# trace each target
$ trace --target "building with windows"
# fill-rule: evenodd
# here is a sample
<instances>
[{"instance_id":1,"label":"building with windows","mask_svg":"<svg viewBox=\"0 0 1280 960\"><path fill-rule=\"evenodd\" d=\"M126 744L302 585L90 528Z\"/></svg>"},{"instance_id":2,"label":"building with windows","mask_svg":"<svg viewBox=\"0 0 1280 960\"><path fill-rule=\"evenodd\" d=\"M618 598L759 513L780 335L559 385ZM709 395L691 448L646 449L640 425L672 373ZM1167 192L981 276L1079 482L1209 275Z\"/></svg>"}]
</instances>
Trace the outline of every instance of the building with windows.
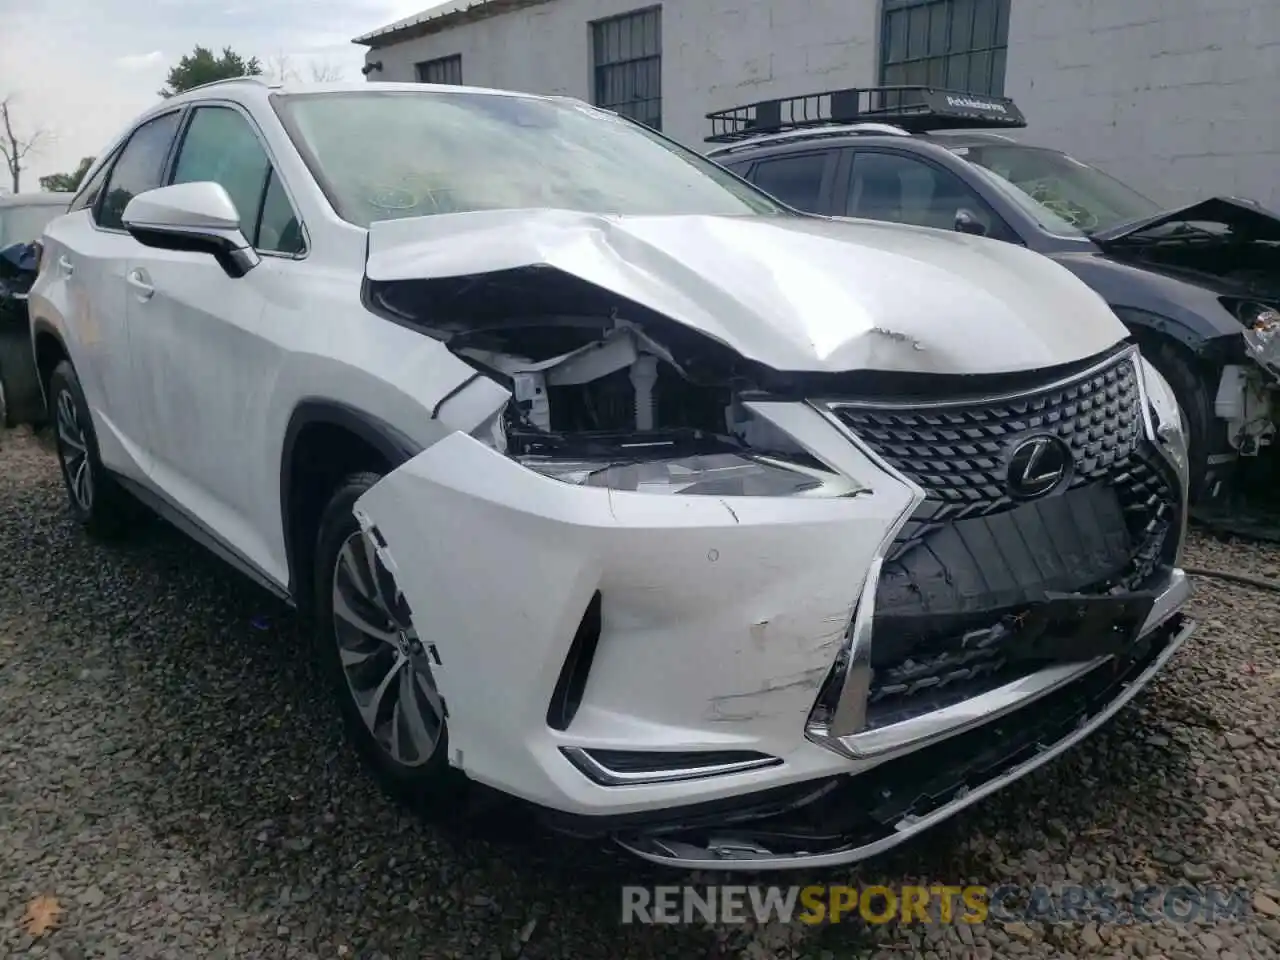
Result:
<instances>
[{"instance_id":1,"label":"building with windows","mask_svg":"<svg viewBox=\"0 0 1280 960\"><path fill-rule=\"evenodd\" d=\"M1025 136L1093 161L1166 203L1217 193L1248 195L1280 208L1280 126L1273 99L1280 80L1280 3L1275 0L1016 0L674 0L646 5L645 0L455 0L361 36L369 80L459 83L576 96L641 120L698 149L709 131L706 113L765 99L880 84L923 83L1014 97L1031 123Z\"/></svg>"}]
</instances>

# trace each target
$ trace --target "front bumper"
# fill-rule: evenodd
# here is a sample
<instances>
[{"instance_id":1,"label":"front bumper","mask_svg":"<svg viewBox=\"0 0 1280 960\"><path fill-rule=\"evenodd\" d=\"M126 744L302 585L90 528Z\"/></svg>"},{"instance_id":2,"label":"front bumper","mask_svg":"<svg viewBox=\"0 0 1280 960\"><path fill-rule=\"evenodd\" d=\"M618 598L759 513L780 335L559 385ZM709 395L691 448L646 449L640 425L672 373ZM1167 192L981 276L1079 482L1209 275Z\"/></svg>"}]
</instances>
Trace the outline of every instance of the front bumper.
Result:
<instances>
[{"instance_id":1,"label":"front bumper","mask_svg":"<svg viewBox=\"0 0 1280 960\"><path fill-rule=\"evenodd\" d=\"M859 439L831 411L803 403L757 403L752 406L824 462L867 488L851 499L669 496L574 486L533 473L472 437L452 433L382 480L358 501L357 514L379 542L438 666L433 670L448 710L450 762L473 779L529 801L575 832L618 834L639 854L672 863L772 866L850 862L901 840L906 827L870 839L841 830L781 851L757 839L743 845L684 835L692 823L764 822L788 809L811 810L844 784L859 785L913 757L995 734L1004 716L1026 717L1022 707L1060 697L1093 705L1084 722L1088 730L1102 722L1158 670L1189 632L1176 613L1190 591L1173 552L1165 549L1160 582L1143 581L1155 598L1140 637L1157 652L1128 675L1131 688L1093 698L1074 695L1129 655L1047 666L1005 683L998 674L982 692L896 722L866 723L866 712L838 708L823 722L814 721L816 706L838 673L844 706L866 703L865 665L839 666L868 646L862 636L885 559L899 536L913 536L926 491ZM1085 417L1092 432L1140 389L1131 378L1116 382L1112 357L1094 409L1069 392L1069 417ZM989 776L963 763L959 778L969 792L990 792L1045 760L996 751L1014 766ZM1121 434L1108 428L1103 448L1084 432L1079 441L1098 477L1134 473L1106 452ZM956 797L919 817L929 824L974 801ZM1044 739L1054 752L1072 745L1083 731ZM1155 429L1144 409L1140 432L1155 444ZM980 516L969 531L999 531ZM1184 528L1165 517L1174 544Z\"/></svg>"}]
</instances>

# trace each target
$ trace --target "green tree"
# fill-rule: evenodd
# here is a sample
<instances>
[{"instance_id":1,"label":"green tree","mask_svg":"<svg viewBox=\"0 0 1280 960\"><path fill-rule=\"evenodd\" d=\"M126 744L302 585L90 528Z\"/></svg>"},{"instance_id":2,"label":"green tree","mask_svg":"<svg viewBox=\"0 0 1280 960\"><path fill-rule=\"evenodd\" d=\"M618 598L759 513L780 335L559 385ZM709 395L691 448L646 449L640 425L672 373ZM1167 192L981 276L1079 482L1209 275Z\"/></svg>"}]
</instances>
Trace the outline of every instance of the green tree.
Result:
<instances>
[{"instance_id":1,"label":"green tree","mask_svg":"<svg viewBox=\"0 0 1280 960\"><path fill-rule=\"evenodd\" d=\"M77 190L95 161L95 157L90 156L82 158L75 170L70 173L57 173L45 176L39 178L40 185L43 190L53 192L69 192L73 193Z\"/></svg>"},{"instance_id":2,"label":"green tree","mask_svg":"<svg viewBox=\"0 0 1280 960\"><path fill-rule=\"evenodd\" d=\"M171 68L168 74L166 87L158 92L160 96L167 98L198 86L220 80L243 76L257 76L262 74L262 67L257 57L245 59L229 47L223 49L221 56L215 56L210 49L197 45L192 53L182 57L177 65Z\"/></svg>"}]
</instances>

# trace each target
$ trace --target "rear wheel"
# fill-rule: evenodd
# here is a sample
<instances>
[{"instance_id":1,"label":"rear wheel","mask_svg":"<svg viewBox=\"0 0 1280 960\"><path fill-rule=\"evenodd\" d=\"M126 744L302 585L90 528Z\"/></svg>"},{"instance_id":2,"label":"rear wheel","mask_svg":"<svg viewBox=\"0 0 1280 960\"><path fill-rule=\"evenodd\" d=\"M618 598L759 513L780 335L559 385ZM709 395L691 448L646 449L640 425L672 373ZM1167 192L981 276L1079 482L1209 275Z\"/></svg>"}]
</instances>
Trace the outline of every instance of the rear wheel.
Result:
<instances>
[{"instance_id":1,"label":"rear wheel","mask_svg":"<svg viewBox=\"0 0 1280 960\"><path fill-rule=\"evenodd\" d=\"M91 534L106 539L117 539L126 533L139 516L138 505L106 471L100 458L98 444L87 403L75 370L69 361L63 360L58 364L50 378L48 390L51 406L55 446L73 517Z\"/></svg>"},{"instance_id":2,"label":"rear wheel","mask_svg":"<svg viewBox=\"0 0 1280 960\"><path fill-rule=\"evenodd\" d=\"M380 479L376 474L362 473L348 477L331 498L321 518L314 571L316 627L319 661L342 713L348 737L383 787L397 799L415 806L438 807L458 793L466 781L448 765L447 713L433 676L434 659L419 635L419 625L394 579L352 513L356 500Z\"/></svg>"}]
</instances>

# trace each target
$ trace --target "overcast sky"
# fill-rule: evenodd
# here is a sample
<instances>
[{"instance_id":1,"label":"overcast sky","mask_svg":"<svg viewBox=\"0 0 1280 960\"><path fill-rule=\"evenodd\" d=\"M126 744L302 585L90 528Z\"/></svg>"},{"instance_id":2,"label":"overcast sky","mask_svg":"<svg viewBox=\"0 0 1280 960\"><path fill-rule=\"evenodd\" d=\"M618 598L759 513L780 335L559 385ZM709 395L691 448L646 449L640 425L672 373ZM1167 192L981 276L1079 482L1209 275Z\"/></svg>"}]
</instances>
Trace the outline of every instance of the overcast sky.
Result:
<instances>
[{"instance_id":1,"label":"overcast sky","mask_svg":"<svg viewBox=\"0 0 1280 960\"><path fill-rule=\"evenodd\" d=\"M38 153L29 156L22 184L23 192L39 189L38 176L74 169L81 157L96 154L138 113L156 101L170 66L198 43L218 51L228 44L247 58L256 55L264 62L284 54L307 80L311 61L341 68L345 79L359 80L364 48L351 44L351 38L436 5L440 0L0 0L0 98L10 94L17 133L21 136L38 127L50 131Z\"/></svg>"}]
</instances>

